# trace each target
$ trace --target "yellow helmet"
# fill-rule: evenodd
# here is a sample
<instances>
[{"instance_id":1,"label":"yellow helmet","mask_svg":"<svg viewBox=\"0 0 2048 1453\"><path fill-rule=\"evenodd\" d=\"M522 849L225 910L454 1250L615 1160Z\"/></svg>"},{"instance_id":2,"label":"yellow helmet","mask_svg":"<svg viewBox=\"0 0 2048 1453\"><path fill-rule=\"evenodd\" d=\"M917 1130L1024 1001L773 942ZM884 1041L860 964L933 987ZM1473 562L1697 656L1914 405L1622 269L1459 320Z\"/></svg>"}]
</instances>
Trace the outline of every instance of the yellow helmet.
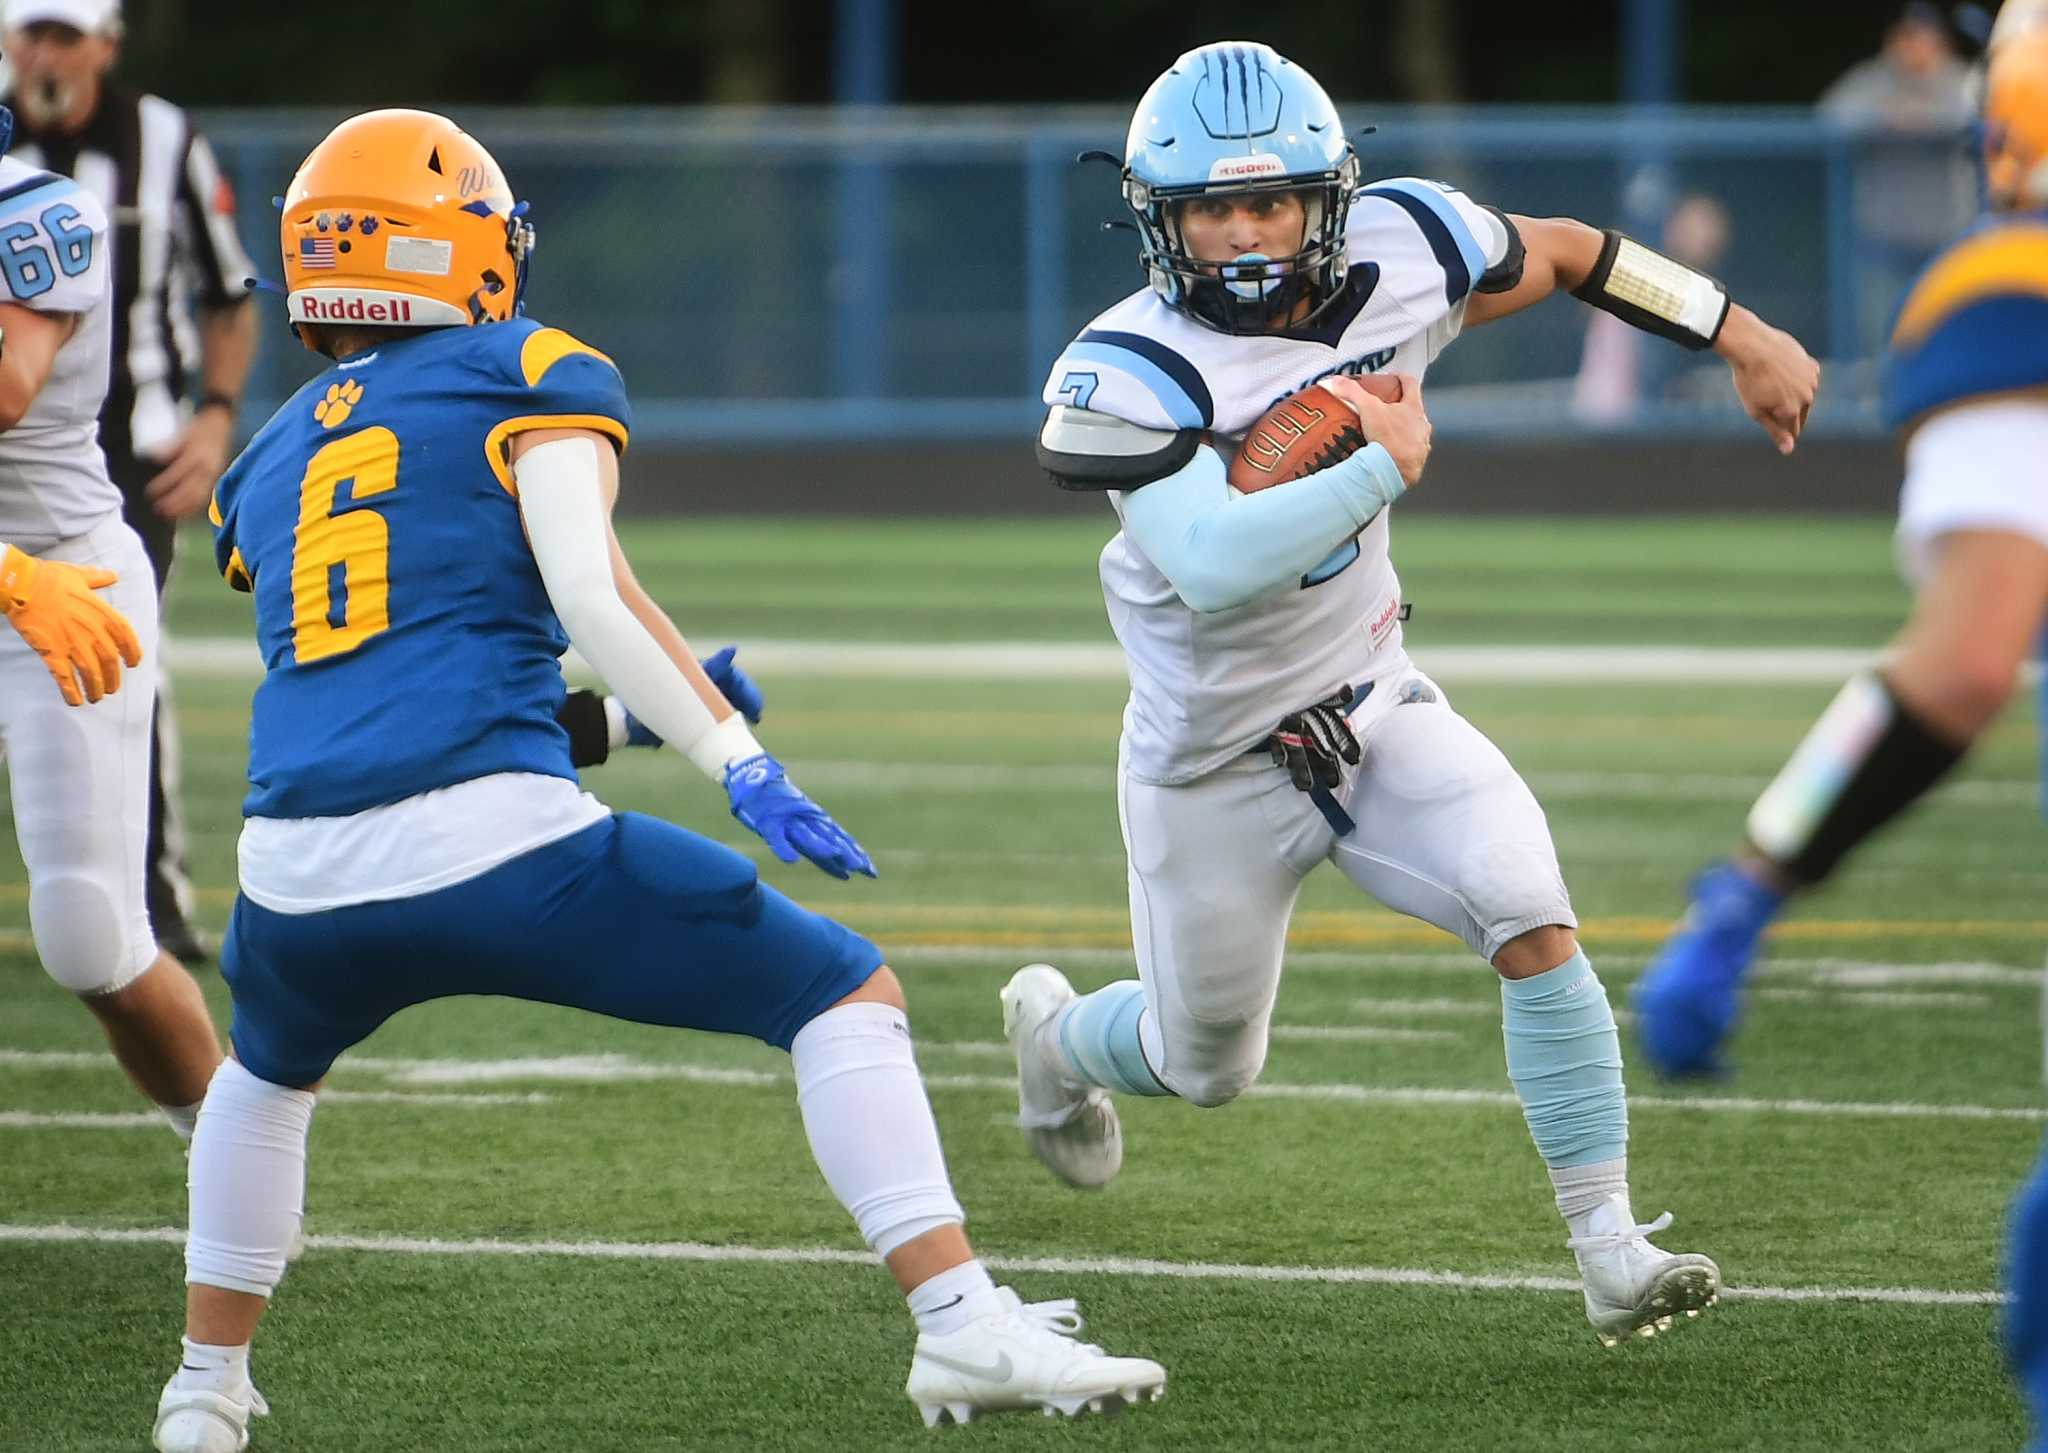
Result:
<instances>
[{"instance_id":1,"label":"yellow helmet","mask_svg":"<svg viewBox=\"0 0 2048 1453\"><path fill-rule=\"evenodd\" d=\"M1983 119L1986 186L1990 205L2001 210L2048 205L2048 27L2037 26L2000 37L1989 51Z\"/></svg>"},{"instance_id":2,"label":"yellow helmet","mask_svg":"<svg viewBox=\"0 0 2048 1453\"><path fill-rule=\"evenodd\" d=\"M513 315L522 297L534 233L489 152L448 118L421 110L387 109L358 114L335 128L303 161L282 201L281 240L289 316L296 325L442 326L501 321Z\"/></svg>"}]
</instances>

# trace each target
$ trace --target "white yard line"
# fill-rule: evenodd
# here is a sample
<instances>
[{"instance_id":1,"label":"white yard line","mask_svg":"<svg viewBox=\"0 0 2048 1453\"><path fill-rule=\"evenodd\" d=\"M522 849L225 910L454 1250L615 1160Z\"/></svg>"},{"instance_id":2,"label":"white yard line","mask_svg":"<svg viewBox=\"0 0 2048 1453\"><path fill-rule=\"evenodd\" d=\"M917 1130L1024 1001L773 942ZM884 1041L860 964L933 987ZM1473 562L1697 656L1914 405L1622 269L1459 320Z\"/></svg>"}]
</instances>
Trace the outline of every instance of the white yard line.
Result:
<instances>
[{"instance_id":1,"label":"white yard line","mask_svg":"<svg viewBox=\"0 0 2048 1453\"><path fill-rule=\"evenodd\" d=\"M1851 988L1790 988L1765 986L1752 991L1752 998L1771 1001L1822 1003L1837 1007L1869 1007L1915 1011L1934 1009L1954 1009L1981 1011L1992 1008L1995 1002L1989 994L1965 992L1864 990Z\"/></svg>"},{"instance_id":2,"label":"white yard line","mask_svg":"<svg viewBox=\"0 0 2048 1453\"><path fill-rule=\"evenodd\" d=\"M983 1260L994 1269L1060 1275L1113 1275L1188 1280L1390 1286L1514 1292L1577 1293L1578 1281L1553 1276L1474 1274L1423 1268L1277 1265L1181 1262L1137 1258L985 1255ZM681 1242L447 1240L319 1234L306 1237L307 1249L443 1257L555 1257L723 1264L876 1265L870 1253L830 1247L758 1247ZM1928 1306L1987 1306L2003 1302L2000 1292L1900 1287L1803 1286L1729 1286L1726 1296L1784 1302L1843 1301ZM67 1225L0 1225L0 1242L38 1244L105 1243L180 1246L186 1237L180 1228L105 1229Z\"/></svg>"},{"instance_id":3,"label":"white yard line","mask_svg":"<svg viewBox=\"0 0 2048 1453\"><path fill-rule=\"evenodd\" d=\"M0 1111L0 1129L89 1129L112 1130L151 1129L168 1131L168 1121L158 1112L120 1112L116 1113Z\"/></svg>"},{"instance_id":4,"label":"white yard line","mask_svg":"<svg viewBox=\"0 0 2048 1453\"><path fill-rule=\"evenodd\" d=\"M1656 646L1447 646L1420 652L1418 665L1448 683L1532 683L1617 681L1678 684L1837 683L1876 658L1872 651L1835 649ZM848 642L750 639L744 643L747 667L764 675L791 674L908 679L974 679L1122 681L1127 677L1120 647L1109 641L1003 641L932 643ZM249 637L168 637L165 654L172 668L182 674L245 677L259 673L261 658ZM588 667L572 653L564 664L574 675L589 676Z\"/></svg>"},{"instance_id":5,"label":"white yard line","mask_svg":"<svg viewBox=\"0 0 2048 1453\"><path fill-rule=\"evenodd\" d=\"M485 1083L595 1083L678 1082L727 1087L764 1087L790 1084L787 1071L637 1059L616 1053L486 1060L343 1056L336 1071L378 1074L402 1086L443 1086ZM1715 1113L1760 1113L1835 1118L1882 1118L2040 1122L2048 1119L2048 1107L1940 1103L1631 1094L1630 1108ZM1413 1107L1520 1106L1513 1092L1491 1089L1327 1083L1259 1083L1248 1089L1246 1097ZM1013 1092L1016 1084L1010 1075L928 1074L925 1083L934 1090ZM0 1063L21 1066L78 1064L79 1052L0 1051ZM975 1053L1003 1053L1000 1042L967 1042ZM477 1096L456 1103L493 1103L493 1097ZM518 1097L496 1097L497 1103L522 1103ZM940 1042L940 1046L958 1049L962 1042Z\"/></svg>"}]
</instances>

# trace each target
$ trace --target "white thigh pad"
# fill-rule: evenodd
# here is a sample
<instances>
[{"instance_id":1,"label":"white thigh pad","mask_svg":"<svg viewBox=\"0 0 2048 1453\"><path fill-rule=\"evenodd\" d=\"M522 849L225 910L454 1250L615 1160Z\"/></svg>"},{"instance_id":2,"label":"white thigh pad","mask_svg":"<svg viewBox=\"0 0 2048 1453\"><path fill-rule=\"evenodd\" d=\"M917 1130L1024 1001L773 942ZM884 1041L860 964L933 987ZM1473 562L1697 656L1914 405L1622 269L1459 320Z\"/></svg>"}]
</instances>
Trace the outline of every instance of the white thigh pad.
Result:
<instances>
[{"instance_id":1,"label":"white thigh pad","mask_svg":"<svg viewBox=\"0 0 2048 1453\"><path fill-rule=\"evenodd\" d=\"M1346 806L1357 825L1353 833L1332 843L1330 858L1352 881L1385 905L1454 933L1488 961L1511 939L1542 925L1576 926L1544 815L1526 785L1496 746L1450 707L1434 684L1420 677L1384 685L1389 697L1357 725L1365 753ZM1418 681L1421 691L1403 690Z\"/></svg>"},{"instance_id":2,"label":"white thigh pad","mask_svg":"<svg viewBox=\"0 0 2048 1453\"><path fill-rule=\"evenodd\" d=\"M75 994L94 995L119 991L149 967L157 953L147 916L144 885L151 713L156 684L157 627L153 574L138 538L115 517L81 537L45 552L45 557L112 568L122 577L103 593L133 623L145 653L142 664L124 674L120 690L97 703L75 708L65 705L38 658L11 629L0 628L0 743L4 743L16 833L30 883L29 918L40 958L53 979Z\"/></svg>"}]
</instances>

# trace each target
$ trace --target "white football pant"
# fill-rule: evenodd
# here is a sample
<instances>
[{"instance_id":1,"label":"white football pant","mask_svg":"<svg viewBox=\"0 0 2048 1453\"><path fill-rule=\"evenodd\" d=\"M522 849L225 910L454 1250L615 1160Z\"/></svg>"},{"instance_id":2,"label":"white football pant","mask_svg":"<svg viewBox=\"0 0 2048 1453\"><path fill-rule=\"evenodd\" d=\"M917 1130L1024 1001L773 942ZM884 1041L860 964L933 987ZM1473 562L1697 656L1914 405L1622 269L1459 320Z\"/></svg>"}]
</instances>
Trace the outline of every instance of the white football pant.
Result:
<instances>
[{"instance_id":1,"label":"white football pant","mask_svg":"<svg viewBox=\"0 0 2048 1453\"><path fill-rule=\"evenodd\" d=\"M115 514L83 534L40 553L38 557L112 569L121 578L101 594L131 621L144 653L141 666L124 671L119 691L97 703L68 707L42 661L9 624L0 621L0 758L6 762L16 835L29 879L29 919L40 960L57 983L80 995L106 994L127 986L158 956L144 901L151 716L157 681L158 615L153 573L140 538Z\"/></svg>"},{"instance_id":2,"label":"white football pant","mask_svg":"<svg viewBox=\"0 0 2048 1453\"><path fill-rule=\"evenodd\" d=\"M1340 839L1311 799L1266 754L1249 755L1185 786L1152 786L1119 774L1119 807L1128 858L1133 935L1139 973L1164 1055L1152 1068L1174 1093L1201 1106L1225 1103L1251 1085L1263 1064L1289 920L1305 875L1326 860L1381 904L1454 933L1488 961L1508 942L1535 927L1576 924L1542 810L1502 752L1449 706L1435 684L1408 666L1384 677L1350 719L1364 754L1334 794L1357 825Z\"/></svg>"}]
</instances>

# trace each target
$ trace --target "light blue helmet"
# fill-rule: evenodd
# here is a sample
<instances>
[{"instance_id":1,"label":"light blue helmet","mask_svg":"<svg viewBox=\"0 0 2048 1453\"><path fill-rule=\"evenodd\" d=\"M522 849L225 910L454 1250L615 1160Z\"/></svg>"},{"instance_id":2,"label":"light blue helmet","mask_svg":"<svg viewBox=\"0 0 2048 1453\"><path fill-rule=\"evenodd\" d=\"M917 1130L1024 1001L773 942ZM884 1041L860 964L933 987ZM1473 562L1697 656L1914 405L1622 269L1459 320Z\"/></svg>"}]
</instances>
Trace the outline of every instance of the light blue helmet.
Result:
<instances>
[{"instance_id":1,"label":"light blue helmet","mask_svg":"<svg viewBox=\"0 0 2048 1453\"><path fill-rule=\"evenodd\" d=\"M1261 332L1314 317L1339 296L1347 271L1345 220L1359 179L1359 163L1331 100L1313 77L1263 43L1220 41L1187 52L1147 90L1134 115L1126 143L1122 190L1143 238L1140 258L1153 288L1168 305L1207 326L1232 334ZM1193 196L1282 190L1301 193L1308 219L1300 252L1282 259L1249 254L1232 264L1198 263L1186 250L1177 216L1180 203Z\"/></svg>"}]
</instances>

